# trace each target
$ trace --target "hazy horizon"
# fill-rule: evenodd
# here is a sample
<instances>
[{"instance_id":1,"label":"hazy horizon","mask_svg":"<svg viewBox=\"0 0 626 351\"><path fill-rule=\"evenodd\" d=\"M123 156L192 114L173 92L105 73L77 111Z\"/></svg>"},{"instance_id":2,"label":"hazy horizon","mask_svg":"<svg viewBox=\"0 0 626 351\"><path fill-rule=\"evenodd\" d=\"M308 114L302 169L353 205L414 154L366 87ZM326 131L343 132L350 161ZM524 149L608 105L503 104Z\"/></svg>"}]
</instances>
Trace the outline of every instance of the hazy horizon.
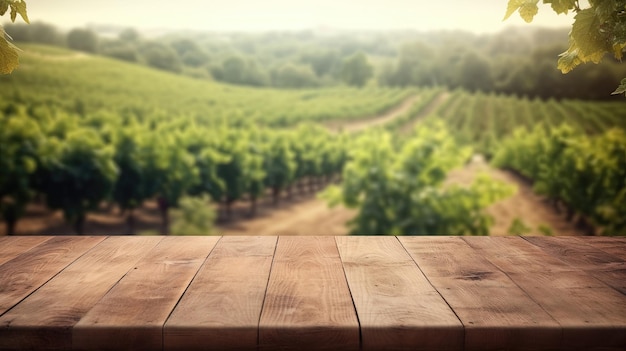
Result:
<instances>
[{"instance_id":1,"label":"hazy horizon","mask_svg":"<svg viewBox=\"0 0 626 351\"><path fill-rule=\"evenodd\" d=\"M30 21L43 21L63 28L82 27L88 25L110 25L148 29L189 30L198 31L263 31L282 30L286 31L329 28L339 30L463 30L479 34L496 32L512 26L528 25L515 14L507 20L502 21L506 8L506 1L484 0L448 0L444 2L396 0L369 0L336 2L332 0L303 1L271 0L260 2L249 0L234 0L217 4L196 0L179 0L175 4L159 0L136 0L132 1L112 0L91 0L87 1L63 0L52 2L48 0L27 0ZM557 15L547 6L540 6L540 10L531 27L563 27L571 25L573 15Z\"/></svg>"}]
</instances>

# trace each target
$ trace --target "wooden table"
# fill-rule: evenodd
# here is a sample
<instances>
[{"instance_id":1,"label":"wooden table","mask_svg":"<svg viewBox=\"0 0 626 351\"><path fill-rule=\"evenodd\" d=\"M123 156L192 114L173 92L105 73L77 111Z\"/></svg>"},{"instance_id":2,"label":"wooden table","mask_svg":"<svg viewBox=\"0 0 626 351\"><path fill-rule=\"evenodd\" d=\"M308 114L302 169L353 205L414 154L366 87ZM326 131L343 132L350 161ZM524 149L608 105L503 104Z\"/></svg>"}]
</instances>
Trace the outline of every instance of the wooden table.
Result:
<instances>
[{"instance_id":1,"label":"wooden table","mask_svg":"<svg viewBox=\"0 0 626 351\"><path fill-rule=\"evenodd\" d=\"M475 350L520 349L544 350L563 349L626 349L626 238L518 237L298 237L59 237L0 237L0 349L145 349L190 350L194 349L289 350L317 349L340 350Z\"/></svg>"}]
</instances>

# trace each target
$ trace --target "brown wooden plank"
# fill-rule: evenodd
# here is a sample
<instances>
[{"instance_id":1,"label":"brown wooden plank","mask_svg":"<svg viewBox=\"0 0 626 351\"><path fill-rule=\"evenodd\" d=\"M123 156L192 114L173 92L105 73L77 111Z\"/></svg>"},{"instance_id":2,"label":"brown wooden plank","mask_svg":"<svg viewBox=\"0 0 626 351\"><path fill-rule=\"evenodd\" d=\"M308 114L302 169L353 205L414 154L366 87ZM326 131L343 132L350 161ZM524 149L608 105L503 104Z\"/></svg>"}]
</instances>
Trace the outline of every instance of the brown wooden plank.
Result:
<instances>
[{"instance_id":1,"label":"brown wooden plank","mask_svg":"<svg viewBox=\"0 0 626 351\"><path fill-rule=\"evenodd\" d=\"M620 349L626 347L626 298L590 275L555 259L549 254L520 238L464 238L469 244L502 270L563 327L563 349L591 349L595 348L610 349ZM506 253L508 259L502 260L502 250L507 247L516 247ZM536 264L528 265L528 257L534 258ZM559 239L560 244L568 242ZM571 238L574 243L576 238Z\"/></svg>"},{"instance_id":2,"label":"brown wooden plank","mask_svg":"<svg viewBox=\"0 0 626 351\"><path fill-rule=\"evenodd\" d=\"M599 248L587 240L581 238L569 237L526 237L525 239L542 249L549 254L580 270L583 270L620 292L622 294L626 295L626 260L611 254Z\"/></svg>"},{"instance_id":3,"label":"brown wooden plank","mask_svg":"<svg viewBox=\"0 0 626 351\"><path fill-rule=\"evenodd\" d=\"M164 331L164 349L169 350L256 350L258 339L258 325L275 249L278 237L222 237L192 282L166 323Z\"/></svg>"},{"instance_id":4,"label":"brown wooden plank","mask_svg":"<svg viewBox=\"0 0 626 351\"><path fill-rule=\"evenodd\" d=\"M462 325L445 301L427 280L396 237L385 236L369 237L335 237L347 279L354 302L361 327L362 350L459 350L463 348L464 334Z\"/></svg>"},{"instance_id":5,"label":"brown wooden plank","mask_svg":"<svg viewBox=\"0 0 626 351\"><path fill-rule=\"evenodd\" d=\"M218 237L166 237L152 250L101 299L73 328L73 347L84 350L93 349L116 349L153 350L162 348L163 334L163 325L201 265L217 242Z\"/></svg>"},{"instance_id":6,"label":"brown wooden plank","mask_svg":"<svg viewBox=\"0 0 626 351\"><path fill-rule=\"evenodd\" d=\"M0 316L18 303L87 251L106 238L102 237L68 237L54 237L4 263L0 268L0 312Z\"/></svg>"},{"instance_id":7,"label":"brown wooden plank","mask_svg":"<svg viewBox=\"0 0 626 351\"><path fill-rule=\"evenodd\" d=\"M578 269L562 261L555 257L548 255L540 248L531 244L522 238L517 236L510 236L508 237L463 237L464 240L482 256L488 256L488 260L498 267L506 267L508 272L516 272L523 273L549 270L554 272L571 271L578 271Z\"/></svg>"},{"instance_id":8,"label":"brown wooden plank","mask_svg":"<svg viewBox=\"0 0 626 351\"><path fill-rule=\"evenodd\" d=\"M578 268L588 270L601 270L626 268L624 265L624 260L599 249L577 238L569 237L536 237L525 237L526 240L539 247L550 254L571 265Z\"/></svg>"},{"instance_id":9,"label":"brown wooden plank","mask_svg":"<svg viewBox=\"0 0 626 351\"><path fill-rule=\"evenodd\" d=\"M588 245L592 246L608 253L623 260L626 260L626 237L616 237L594 236L589 236L585 237L577 237L576 240L583 242Z\"/></svg>"},{"instance_id":10,"label":"brown wooden plank","mask_svg":"<svg viewBox=\"0 0 626 351\"><path fill-rule=\"evenodd\" d=\"M359 325L334 238L330 237L279 237L259 327L260 346L262 349L301 350L313 349L320 350L355 350L359 348Z\"/></svg>"},{"instance_id":11,"label":"brown wooden plank","mask_svg":"<svg viewBox=\"0 0 626 351\"><path fill-rule=\"evenodd\" d=\"M0 318L0 349L5 350L9 349L67 350L72 348L71 328L140 258L160 241L161 237L147 237L112 237L108 238L78 259L47 283Z\"/></svg>"},{"instance_id":12,"label":"brown wooden plank","mask_svg":"<svg viewBox=\"0 0 626 351\"><path fill-rule=\"evenodd\" d=\"M558 347L561 337L561 329L554 319L550 316L523 291L503 273L473 249L459 237L399 237L400 241L433 285L452 308L465 327L465 349L470 350L501 349L548 349Z\"/></svg>"},{"instance_id":13,"label":"brown wooden plank","mask_svg":"<svg viewBox=\"0 0 626 351\"><path fill-rule=\"evenodd\" d=\"M25 236L21 237L13 236L5 236L0 238L0 265L8 261L25 252L51 238L52 237L40 236Z\"/></svg>"}]
</instances>

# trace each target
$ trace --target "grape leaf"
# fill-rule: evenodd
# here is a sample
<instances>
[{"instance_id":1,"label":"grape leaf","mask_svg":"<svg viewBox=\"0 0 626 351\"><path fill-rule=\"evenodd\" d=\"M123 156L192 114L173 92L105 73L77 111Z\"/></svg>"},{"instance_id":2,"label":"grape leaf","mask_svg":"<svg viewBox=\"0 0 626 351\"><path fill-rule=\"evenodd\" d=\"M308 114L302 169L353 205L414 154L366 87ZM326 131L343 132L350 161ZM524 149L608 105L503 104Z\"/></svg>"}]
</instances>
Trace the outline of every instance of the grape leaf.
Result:
<instances>
[{"instance_id":1,"label":"grape leaf","mask_svg":"<svg viewBox=\"0 0 626 351\"><path fill-rule=\"evenodd\" d=\"M18 49L14 45L7 41L5 37L5 33L2 27L0 27L0 74L9 74L18 66L19 62Z\"/></svg>"},{"instance_id":2,"label":"grape leaf","mask_svg":"<svg viewBox=\"0 0 626 351\"><path fill-rule=\"evenodd\" d=\"M567 14L569 10L571 10L575 8L576 2L575 0L543 0L544 5L545 4L550 4L553 10L558 14Z\"/></svg>"},{"instance_id":3,"label":"grape leaf","mask_svg":"<svg viewBox=\"0 0 626 351\"><path fill-rule=\"evenodd\" d=\"M594 10L590 8L579 11L576 15L570 35L572 40L579 49L578 55L584 62L591 61L598 63L606 52L613 50L605 32L601 31L601 24Z\"/></svg>"},{"instance_id":4,"label":"grape leaf","mask_svg":"<svg viewBox=\"0 0 626 351\"><path fill-rule=\"evenodd\" d=\"M611 93L614 95L621 94L625 94L626 97L626 78L625 78L623 79L622 79L620 84L614 92Z\"/></svg>"},{"instance_id":5,"label":"grape leaf","mask_svg":"<svg viewBox=\"0 0 626 351\"><path fill-rule=\"evenodd\" d=\"M557 66L559 70L560 69L563 74L567 73L574 69L577 66L583 63L583 62L578 55L578 50L571 47L565 52L559 55Z\"/></svg>"},{"instance_id":6,"label":"grape leaf","mask_svg":"<svg viewBox=\"0 0 626 351\"><path fill-rule=\"evenodd\" d=\"M26 23L30 23L27 14L26 3L22 0L18 1L17 1L10 3L11 11L11 19L14 23L16 17L18 13Z\"/></svg>"},{"instance_id":7,"label":"grape leaf","mask_svg":"<svg viewBox=\"0 0 626 351\"><path fill-rule=\"evenodd\" d=\"M9 7L9 3L3 0L0 0L0 15L4 15L5 14Z\"/></svg>"},{"instance_id":8,"label":"grape leaf","mask_svg":"<svg viewBox=\"0 0 626 351\"><path fill-rule=\"evenodd\" d=\"M623 51L625 47L626 49L626 43L616 43L614 44L613 45L613 51L614 55L617 60L621 61L623 56Z\"/></svg>"},{"instance_id":9,"label":"grape leaf","mask_svg":"<svg viewBox=\"0 0 626 351\"><path fill-rule=\"evenodd\" d=\"M530 23L538 12L537 4L539 0L509 0L505 16L503 20L505 20L511 16L515 11L518 11L520 15L526 22Z\"/></svg>"}]
</instances>

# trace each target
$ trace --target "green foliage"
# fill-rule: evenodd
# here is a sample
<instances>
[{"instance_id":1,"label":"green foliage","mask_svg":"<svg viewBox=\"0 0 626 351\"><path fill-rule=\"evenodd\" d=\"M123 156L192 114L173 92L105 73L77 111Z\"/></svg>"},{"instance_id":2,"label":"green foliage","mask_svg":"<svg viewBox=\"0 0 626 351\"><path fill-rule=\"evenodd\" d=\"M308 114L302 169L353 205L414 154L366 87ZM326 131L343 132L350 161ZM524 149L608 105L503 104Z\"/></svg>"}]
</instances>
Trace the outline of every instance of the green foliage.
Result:
<instances>
[{"instance_id":1,"label":"green foliage","mask_svg":"<svg viewBox=\"0 0 626 351\"><path fill-rule=\"evenodd\" d=\"M369 63L365 54L361 52L359 52L344 60L341 70L341 75L342 79L346 84L354 86L361 87L373 76L373 67Z\"/></svg>"},{"instance_id":2,"label":"green foliage","mask_svg":"<svg viewBox=\"0 0 626 351\"><path fill-rule=\"evenodd\" d=\"M0 28L0 74L9 74L18 66L19 60L18 49L6 39L6 34L1 25ZM18 13L26 23L30 22L27 15L26 4L25 0L0 0L0 16L3 16L10 8L10 17L12 22L15 22Z\"/></svg>"},{"instance_id":3,"label":"green foliage","mask_svg":"<svg viewBox=\"0 0 626 351\"><path fill-rule=\"evenodd\" d=\"M214 230L213 224L216 218L216 214L207 195L200 197L184 197L180 200L178 208L172 210L172 217L173 219L170 231L171 235L212 235Z\"/></svg>"},{"instance_id":4,"label":"green foliage","mask_svg":"<svg viewBox=\"0 0 626 351\"><path fill-rule=\"evenodd\" d=\"M289 64L287 64L277 69L273 74L273 81L275 86L283 88L295 88L314 87L320 84L315 74L309 66Z\"/></svg>"},{"instance_id":5,"label":"green foliage","mask_svg":"<svg viewBox=\"0 0 626 351\"><path fill-rule=\"evenodd\" d=\"M537 127L531 131L516 131L513 137L504 141L494 159L494 164L516 170L534 181L535 190L549 198L553 203L562 202L568 207L568 217L572 220L576 214L581 224L589 220L595 225L603 228L603 234L612 235L626 235L626 208L624 199L626 195L626 136L622 129L611 129L600 135L593 137L573 132L567 125L547 129Z\"/></svg>"},{"instance_id":6,"label":"green foliage","mask_svg":"<svg viewBox=\"0 0 626 351\"><path fill-rule=\"evenodd\" d=\"M538 232L545 236L553 236L554 234L553 230L552 229L549 225L545 224L540 224L537 229Z\"/></svg>"},{"instance_id":7,"label":"green foliage","mask_svg":"<svg viewBox=\"0 0 626 351\"><path fill-rule=\"evenodd\" d=\"M532 232L532 228L528 227L520 218L516 217L511 223L507 231L509 235L515 235L520 236L528 234Z\"/></svg>"},{"instance_id":8,"label":"green foliage","mask_svg":"<svg viewBox=\"0 0 626 351\"><path fill-rule=\"evenodd\" d=\"M95 32L88 29L77 28L70 31L67 36L67 43L69 48L80 51L91 53L96 53L98 50L98 38Z\"/></svg>"},{"instance_id":9,"label":"green foliage","mask_svg":"<svg viewBox=\"0 0 626 351\"><path fill-rule=\"evenodd\" d=\"M445 130L439 125L429 127L421 127L416 130L416 134L403 145L394 145L389 133L374 131L366 133L358 139L350 150L348 162L343 171L343 183L340 190L336 187L329 189L325 196L333 205L342 201L347 207L356 208L360 211L351 223L353 234L372 234L421 235L436 234L459 235L463 234L486 235L491 221L481 210L495 201L511 194L512 189L500 183L496 183L484 177L479 177L471 187L465 188L454 186L444 187L443 182L448 171L459 164L469 156L469 150L458 148Z\"/></svg>"},{"instance_id":10,"label":"green foliage","mask_svg":"<svg viewBox=\"0 0 626 351\"><path fill-rule=\"evenodd\" d=\"M9 235L13 234L15 223L23 214L28 203L33 198L34 176L37 170L39 162L39 146L43 136L37 123L24 117L19 112L18 115L0 117L0 171L0 216L7 222Z\"/></svg>"},{"instance_id":11,"label":"green foliage","mask_svg":"<svg viewBox=\"0 0 626 351\"><path fill-rule=\"evenodd\" d=\"M142 45L142 55L148 65L155 68L178 73L182 71L182 65L179 57L171 47L158 42L150 42Z\"/></svg>"},{"instance_id":12,"label":"green foliage","mask_svg":"<svg viewBox=\"0 0 626 351\"><path fill-rule=\"evenodd\" d=\"M622 79L620 84L617 88L612 94L625 94L626 97L626 78L625 78L623 79Z\"/></svg>"},{"instance_id":13,"label":"green foliage","mask_svg":"<svg viewBox=\"0 0 626 351\"><path fill-rule=\"evenodd\" d=\"M69 132L64 140L49 138L42 147L52 151L42 161L42 173L39 179L41 183L40 191L46 195L47 205L53 209L62 209L66 220L74 225L78 234L82 234L82 226L88 211L96 209L103 200L110 194L117 176L118 170L113 159L113 149L106 146L95 130L85 129L77 129Z\"/></svg>"},{"instance_id":14,"label":"green foliage","mask_svg":"<svg viewBox=\"0 0 626 351\"><path fill-rule=\"evenodd\" d=\"M578 0L544 0L543 4L551 4L552 8L557 14L566 13L571 10L576 11L575 20L569 35L569 48L559 56L558 67L563 73L567 73L582 63L590 62L599 63L606 53L612 53L616 59L621 61L626 44L626 2L622 0L601 0L589 1L589 8L580 9ZM538 11L537 0L509 0L505 20L516 10L526 22L531 22Z\"/></svg>"}]
</instances>

